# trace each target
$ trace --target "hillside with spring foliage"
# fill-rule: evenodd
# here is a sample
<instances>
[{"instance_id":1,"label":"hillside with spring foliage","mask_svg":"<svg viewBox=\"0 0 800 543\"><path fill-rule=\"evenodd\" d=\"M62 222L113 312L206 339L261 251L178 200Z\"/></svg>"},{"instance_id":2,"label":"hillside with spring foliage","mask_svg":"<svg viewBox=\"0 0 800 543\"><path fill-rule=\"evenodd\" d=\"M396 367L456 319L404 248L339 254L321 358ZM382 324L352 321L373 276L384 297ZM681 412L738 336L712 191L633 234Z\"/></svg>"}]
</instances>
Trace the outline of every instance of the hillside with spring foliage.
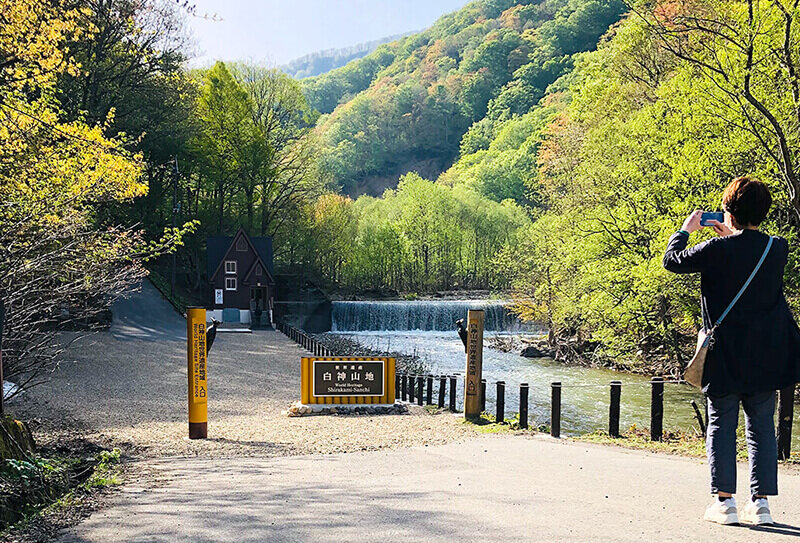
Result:
<instances>
[{"instance_id":1,"label":"hillside with spring foliage","mask_svg":"<svg viewBox=\"0 0 800 543\"><path fill-rule=\"evenodd\" d=\"M543 97L547 86L572 68L573 54L595 48L598 40L625 10L621 0L557 0L545 1L485 0L468 4L461 10L441 17L430 29L378 47L376 51L337 70L301 82L309 104L323 114L317 123L321 171L347 194L381 194L385 188L395 187L400 175L412 170L432 179L450 166L465 146L469 151L486 143L485 123L525 113Z\"/></svg>"}]
</instances>

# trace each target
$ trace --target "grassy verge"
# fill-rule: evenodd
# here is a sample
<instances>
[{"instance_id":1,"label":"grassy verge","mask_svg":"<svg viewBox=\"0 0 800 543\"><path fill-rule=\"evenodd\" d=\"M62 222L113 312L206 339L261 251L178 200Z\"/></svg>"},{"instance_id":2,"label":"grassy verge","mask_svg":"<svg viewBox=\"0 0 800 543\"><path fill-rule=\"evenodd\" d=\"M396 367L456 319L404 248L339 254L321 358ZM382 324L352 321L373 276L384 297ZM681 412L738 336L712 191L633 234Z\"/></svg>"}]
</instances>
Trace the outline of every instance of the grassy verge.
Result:
<instances>
[{"instance_id":1,"label":"grassy verge","mask_svg":"<svg viewBox=\"0 0 800 543\"><path fill-rule=\"evenodd\" d=\"M484 411L478 418L470 419L464 419L463 423L475 426L478 431L482 433L504 433L508 432L517 433L534 433L537 431L542 431L542 427L537 427L533 423L529 428L525 429L520 427L519 413L515 413L501 421L503 422L497 423L495 415Z\"/></svg>"},{"instance_id":2,"label":"grassy verge","mask_svg":"<svg viewBox=\"0 0 800 543\"><path fill-rule=\"evenodd\" d=\"M611 438L606 431L600 430L579 436L566 438L573 441L618 446L633 449L699 458L706 458L705 440L703 436L693 432L673 431L663 431L662 441L651 441L649 429L636 427L632 426L618 438ZM532 423L530 427L524 430L519 427L519 415L515 414L510 418L498 424L493 414L485 412L478 418L469 420L465 419L463 423L475 426L479 432L488 434L501 433L517 433L521 432L532 433L549 433L549 426ZM743 426L737 427L737 458L742 461L747 461L748 457L746 441ZM792 452L790 458L779 462L783 464L800 466L800 452ZM440 409L429 405L426 409L434 415Z\"/></svg>"},{"instance_id":3,"label":"grassy verge","mask_svg":"<svg viewBox=\"0 0 800 543\"><path fill-rule=\"evenodd\" d=\"M67 509L83 505L97 490L120 484L120 449L102 450L91 456L33 456L25 460L6 460L0 468L0 539L28 532L43 515L57 515Z\"/></svg>"},{"instance_id":4,"label":"grassy verge","mask_svg":"<svg viewBox=\"0 0 800 543\"><path fill-rule=\"evenodd\" d=\"M620 438L611 438L606 431L598 431L580 436L569 438L575 441L596 443L619 446L635 449L701 458L706 458L705 439L702 435L690 432L672 431L665 431L661 442L651 441L649 429L639 428L634 425L622 434ZM748 457L744 429L740 426L737 430L737 459L746 461ZM800 452L793 452L788 460L781 462L787 464L800 464Z\"/></svg>"}]
</instances>

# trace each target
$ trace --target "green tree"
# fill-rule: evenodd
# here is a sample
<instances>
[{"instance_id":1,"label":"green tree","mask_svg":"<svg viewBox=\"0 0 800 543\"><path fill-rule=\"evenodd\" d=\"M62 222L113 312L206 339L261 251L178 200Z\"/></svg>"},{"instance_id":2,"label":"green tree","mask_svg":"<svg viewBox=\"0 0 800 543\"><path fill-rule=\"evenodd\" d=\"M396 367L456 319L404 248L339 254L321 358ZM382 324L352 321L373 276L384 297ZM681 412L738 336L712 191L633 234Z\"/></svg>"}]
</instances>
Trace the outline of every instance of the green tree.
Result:
<instances>
[{"instance_id":1,"label":"green tree","mask_svg":"<svg viewBox=\"0 0 800 543\"><path fill-rule=\"evenodd\" d=\"M63 345L54 335L64 327L97 327L98 317L121 294L147 275L142 262L175 247L191 225L167 232L157 243L147 243L141 230L121 224L99 223L98 211L110 203L128 202L146 194L147 187L142 178L143 156L125 149L123 140L107 136L113 119L109 116L102 124L89 125L81 120L67 121L56 97L57 78L65 73L78 74L78 67L68 53L67 43L91 30L81 27L82 12L69 3L10 0L2 5L3 24L0 29L0 156L0 295L7 310L3 341L5 375L23 388L39 383Z\"/></svg>"}]
</instances>

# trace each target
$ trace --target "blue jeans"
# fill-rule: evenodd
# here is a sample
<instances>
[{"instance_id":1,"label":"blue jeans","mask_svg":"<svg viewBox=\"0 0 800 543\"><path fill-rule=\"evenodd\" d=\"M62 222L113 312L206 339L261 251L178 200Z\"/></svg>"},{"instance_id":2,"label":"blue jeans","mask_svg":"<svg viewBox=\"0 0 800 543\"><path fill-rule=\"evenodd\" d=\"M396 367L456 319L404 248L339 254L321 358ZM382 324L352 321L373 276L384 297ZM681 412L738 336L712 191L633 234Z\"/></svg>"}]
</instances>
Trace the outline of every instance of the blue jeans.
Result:
<instances>
[{"instance_id":1,"label":"blue jeans","mask_svg":"<svg viewBox=\"0 0 800 543\"><path fill-rule=\"evenodd\" d=\"M736 433L739 417L739 403L742 403L745 414L745 425L749 459L750 475L750 495L777 495L777 447L774 427L775 391L748 394L730 394L722 396L708 396L708 422L706 446L711 475L711 492L716 493L720 491L734 494L736 490Z\"/></svg>"}]
</instances>

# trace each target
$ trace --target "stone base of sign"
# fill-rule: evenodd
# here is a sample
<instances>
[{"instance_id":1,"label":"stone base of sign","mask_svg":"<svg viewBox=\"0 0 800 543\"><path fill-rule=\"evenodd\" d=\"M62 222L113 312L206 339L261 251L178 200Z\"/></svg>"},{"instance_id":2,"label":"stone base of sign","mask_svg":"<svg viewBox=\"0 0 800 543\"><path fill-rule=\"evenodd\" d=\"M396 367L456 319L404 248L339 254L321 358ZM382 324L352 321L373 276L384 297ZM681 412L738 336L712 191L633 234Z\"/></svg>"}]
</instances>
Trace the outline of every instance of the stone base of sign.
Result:
<instances>
[{"instance_id":1,"label":"stone base of sign","mask_svg":"<svg viewBox=\"0 0 800 543\"><path fill-rule=\"evenodd\" d=\"M300 402L294 402L283 414L292 417L314 415L364 415L397 414L405 414L409 411L407 406L399 403L391 404L347 404L325 405L318 404L310 405L303 404Z\"/></svg>"}]
</instances>

